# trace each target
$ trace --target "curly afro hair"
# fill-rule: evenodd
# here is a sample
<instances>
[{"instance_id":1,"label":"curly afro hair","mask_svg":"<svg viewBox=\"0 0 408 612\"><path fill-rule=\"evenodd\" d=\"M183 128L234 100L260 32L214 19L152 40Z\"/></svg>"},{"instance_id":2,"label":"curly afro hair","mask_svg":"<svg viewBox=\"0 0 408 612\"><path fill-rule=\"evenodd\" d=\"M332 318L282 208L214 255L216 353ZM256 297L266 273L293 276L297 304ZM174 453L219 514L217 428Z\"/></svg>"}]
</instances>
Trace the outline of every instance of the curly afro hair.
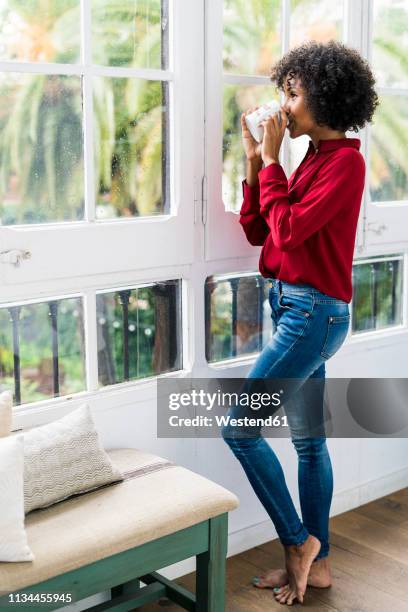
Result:
<instances>
[{"instance_id":1,"label":"curly afro hair","mask_svg":"<svg viewBox=\"0 0 408 612\"><path fill-rule=\"evenodd\" d=\"M360 55L358 51L332 40L325 44L314 41L306 42L289 51L272 67L270 75L272 82L276 82L277 89L283 90L286 76L299 78L305 93L305 102L316 123L320 126L327 126L334 130L345 131L349 130L357 132L359 128L363 128L366 122L371 122L375 110L379 103L378 97L374 88L375 80L368 62Z\"/></svg>"}]
</instances>

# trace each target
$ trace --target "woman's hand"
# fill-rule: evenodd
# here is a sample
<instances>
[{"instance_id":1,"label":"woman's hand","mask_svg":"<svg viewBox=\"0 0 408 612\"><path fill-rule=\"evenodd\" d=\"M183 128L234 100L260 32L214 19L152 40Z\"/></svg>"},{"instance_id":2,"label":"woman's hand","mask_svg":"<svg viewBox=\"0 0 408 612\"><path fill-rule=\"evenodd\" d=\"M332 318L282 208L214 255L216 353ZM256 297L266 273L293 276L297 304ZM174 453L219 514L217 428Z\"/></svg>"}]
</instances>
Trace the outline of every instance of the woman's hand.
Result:
<instances>
[{"instance_id":1,"label":"woman's hand","mask_svg":"<svg viewBox=\"0 0 408 612\"><path fill-rule=\"evenodd\" d=\"M258 160L261 161L261 148L262 144L257 142L253 137L247 126L245 119L245 116L253 112L259 108L259 106L250 109L241 115L241 121L242 135L243 145L246 156L249 161L254 161Z\"/></svg>"},{"instance_id":2,"label":"woman's hand","mask_svg":"<svg viewBox=\"0 0 408 612\"><path fill-rule=\"evenodd\" d=\"M288 121L286 113L281 108L280 111L269 117L260 123L259 125L263 126L264 130L263 140L261 144L261 153L262 159L265 165L266 166L272 163L279 163L279 153Z\"/></svg>"}]
</instances>

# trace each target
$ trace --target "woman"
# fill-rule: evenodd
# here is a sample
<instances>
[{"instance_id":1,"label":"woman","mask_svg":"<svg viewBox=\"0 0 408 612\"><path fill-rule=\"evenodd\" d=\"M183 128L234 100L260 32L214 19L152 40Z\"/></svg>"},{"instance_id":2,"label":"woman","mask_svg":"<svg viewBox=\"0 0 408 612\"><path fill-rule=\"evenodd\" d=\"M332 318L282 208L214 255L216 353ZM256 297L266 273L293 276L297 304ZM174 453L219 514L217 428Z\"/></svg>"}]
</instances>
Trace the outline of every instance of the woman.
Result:
<instances>
[{"instance_id":1,"label":"woman","mask_svg":"<svg viewBox=\"0 0 408 612\"><path fill-rule=\"evenodd\" d=\"M261 275L271 279L270 301L274 331L271 341L264 348L249 373L247 379L295 379L290 401L284 403L292 440L298 455L298 480L302 522L297 513L287 487L281 466L275 453L256 428L248 429L224 426L222 435L242 465L253 488L272 520L284 549L286 569L274 569L253 580L258 588L272 587L277 601L290 605L297 599L302 604L307 585L326 587L331 585L328 524L333 487L333 474L324 431L322 388L310 392L305 381L320 382L324 386L325 362L339 350L347 335L350 317L349 306L352 295L351 273L356 231L365 179L365 163L360 151L360 139L346 137L346 130L357 131L372 119L378 100L370 67L358 52L331 40L328 44L309 42L288 52L272 69L271 79L286 96L280 112L263 122L264 136L261 145L255 141L246 126L245 113L241 116L243 144L247 160L247 173L243 185L244 200L240 213L240 221L249 243L263 246L259 264ZM288 181L279 160L279 153L286 128L291 139L307 134L310 138L307 154ZM235 406L230 411L230 416L243 416L248 409ZM273 409L269 407L258 417L273 414Z\"/></svg>"}]
</instances>

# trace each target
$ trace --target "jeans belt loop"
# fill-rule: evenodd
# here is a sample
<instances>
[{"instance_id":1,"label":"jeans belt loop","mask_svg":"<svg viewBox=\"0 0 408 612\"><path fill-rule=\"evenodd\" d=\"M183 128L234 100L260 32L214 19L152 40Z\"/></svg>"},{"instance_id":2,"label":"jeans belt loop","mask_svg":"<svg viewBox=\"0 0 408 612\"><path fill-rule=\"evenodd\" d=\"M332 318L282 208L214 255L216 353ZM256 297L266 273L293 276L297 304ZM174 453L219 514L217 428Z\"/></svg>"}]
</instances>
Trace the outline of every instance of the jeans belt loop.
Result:
<instances>
[{"instance_id":1,"label":"jeans belt loop","mask_svg":"<svg viewBox=\"0 0 408 612\"><path fill-rule=\"evenodd\" d=\"M282 284L280 280L278 280L279 295L282 295Z\"/></svg>"}]
</instances>

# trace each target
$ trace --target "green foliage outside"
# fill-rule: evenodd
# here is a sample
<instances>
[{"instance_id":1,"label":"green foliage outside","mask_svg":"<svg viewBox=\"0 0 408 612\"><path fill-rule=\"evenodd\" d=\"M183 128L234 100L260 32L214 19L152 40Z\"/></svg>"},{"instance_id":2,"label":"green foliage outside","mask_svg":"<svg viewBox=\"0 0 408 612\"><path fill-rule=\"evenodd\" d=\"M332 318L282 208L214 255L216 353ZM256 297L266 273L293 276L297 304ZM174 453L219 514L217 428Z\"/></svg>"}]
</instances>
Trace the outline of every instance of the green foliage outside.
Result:
<instances>
[{"instance_id":1,"label":"green foliage outside","mask_svg":"<svg viewBox=\"0 0 408 612\"><path fill-rule=\"evenodd\" d=\"M21 306L19 316L20 365L21 375L21 394L22 402L38 401L53 396L52 341L51 321L48 302ZM58 344L60 396L85 390L84 337L82 307L82 300L77 298L58 300ZM0 379L3 387L14 389L14 358L13 329L10 311L6 308L0 308Z\"/></svg>"},{"instance_id":2,"label":"green foliage outside","mask_svg":"<svg viewBox=\"0 0 408 612\"><path fill-rule=\"evenodd\" d=\"M7 73L2 75L0 82L0 94L4 102L0 116L0 214L3 224L40 223L47 221L82 220L84 215L84 174L82 122L82 93L80 77L70 76ZM165 205L162 194L162 140L166 109L161 83L134 78L95 77L93 81L94 121L95 191L97 203L97 216L101 218L124 216L153 215L163 212ZM154 68L161 68L161 0L143 0L134 5L127 0L93 0L92 5L92 28L93 62L100 65ZM14 0L3 6L3 29L0 40L6 40L6 25L13 23L21 41L21 49L9 41L8 54L15 61L49 61L59 63L71 63L79 60L79 31L80 15L79 2L71 0L26 2Z\"/></svg>"},{"instance_id":3,"label":"green foliage outside","mask_svg":"<svg viewBox=\"0 0 408 612\"><path fill-rule=\"evenodd\" d=\"M156 327L155 306L155 297L151 286L132 290L129 299L129 353L130 357L129 370L129 379L143 378L154 375L153 360ZM99 333L99 342L98 351L100 355L99 364L101 365L103 359L102 352L107 359L106 351L113 347L111 358L113 358L113 371L110 376L110 383L124 381L123 341L124 337L123 324L123 310L118 293L98 295L97 304L97 313ZM104 385L109 377L100 372L100 383Z\"/></svg>"}]
</instances>

